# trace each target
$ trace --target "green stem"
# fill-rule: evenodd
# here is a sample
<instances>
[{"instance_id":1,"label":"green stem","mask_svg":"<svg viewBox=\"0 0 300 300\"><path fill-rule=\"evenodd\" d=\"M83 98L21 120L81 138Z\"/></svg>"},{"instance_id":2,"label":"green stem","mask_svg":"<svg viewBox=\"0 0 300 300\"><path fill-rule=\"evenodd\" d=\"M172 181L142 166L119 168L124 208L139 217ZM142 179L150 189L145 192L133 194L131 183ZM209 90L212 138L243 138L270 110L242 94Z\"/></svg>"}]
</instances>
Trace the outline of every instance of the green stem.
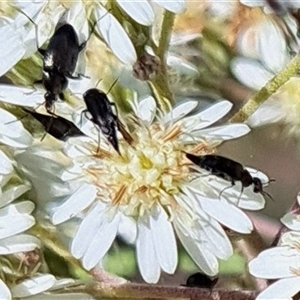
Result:
<instances>
[{"instance_id":1,"label":"green stem","mask_svg":"<svg viewBox=\"0 0 300 300\"><path fill-rule=\"evenodd\" d=\"M74 269L78 269L78 268L84 271L79 261L72 256L66 249L60 241L57 236L56 232L50 230L43 227L39 225L36 225L30 229L30 232L37 237L50 249L59 256L66 260Z\"/></svg>"},{"instance_id":2,"label":"green stem","mask_svg":"<svg viewBox=\"0 0 300 300\"><path fill-rule=\"evenodd\" d=\"M175 18L175 14L166 10L165 9L164 14L161 29L158 48L156 53L157 55L160 59L162 63L165 63L165 53L168 49L171 35Z\"/></svg>"},{"instance_id":3,"label":"green stem","mask_svg":"<svg viewBox=\"0 0 300 300\"><path fill-rule=\"evenodd\" d=\"M299 71L300 67L300 54L297 54L280 73L273 77L268 83L249 99L245 105L230 119L230 123L237 122L243 122L247 120L254 112L258 107L260 105L265 101L293 76Z\"/></svg>"},{"instance_id":4,"label":"green stem","mask_svg":"<svg viewBox=\"0 0 300 300\"><path fill-rule=\"evenodd\" d=\"M150 86L158 104L159 108L165 112L169 111L169 109L174 102L173 95L170 89L168 81L168 76L166 64L166 53L168 49L175 16L174 14L166 10L165 10L162 23L159 41L159 44L156 50L156 54L160 60L161 64L161 72L155 76L151 82Z\"/></svg>"}]
</instances>

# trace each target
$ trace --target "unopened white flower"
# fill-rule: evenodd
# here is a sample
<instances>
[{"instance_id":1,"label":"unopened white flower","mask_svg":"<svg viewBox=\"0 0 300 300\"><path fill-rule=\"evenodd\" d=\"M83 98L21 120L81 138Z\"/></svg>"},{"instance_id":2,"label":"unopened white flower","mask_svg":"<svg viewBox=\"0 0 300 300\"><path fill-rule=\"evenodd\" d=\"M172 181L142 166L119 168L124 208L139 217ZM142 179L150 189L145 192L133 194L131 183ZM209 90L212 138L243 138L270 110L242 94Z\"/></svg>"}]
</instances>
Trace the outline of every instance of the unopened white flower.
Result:
<instances>
[{"instance_id":1,"label":"unopened white flower","mask_svg":"<svg viewBox=\"0 0 300 300\"><path fill-rule=\"evenodd\" d=\"M220 193L229 183L214 176L204 176L190 171L191 164L185 157L184 151L200 154L210 153L211 149L223 141L239 137L250 131L246 124L232 124L206 128L222 118L231 108L232 104L224 100L204 110L187 117L197 106L197 101L186 101L165 114L159 112L152 96L134 104L134 115L125 117L133 140L132 146L118 134L120 153L119 155L101 134L98 154L98 132L90 121L80 128L89 137L69 139L65 146L65 155L39 146L33 147L18 157L18 161L24 168L34 185L38 198L50 211L53 224L60 224L74 217L81 221L72 242L71 251L75 257L82 260L83 266L87 269L93 268L106 254L118 234L127 242L135 244L139 269L146 282L156 283L162 270L168 273L174 273L178 261L176 235L199 267L207 274L213 275L218 272L218 258L227 259L232 253L232 247L221 224L238 232L249 233L252 229L252 223L244 213L233 204L250 209L260 209L265 205L262 195L253 193L252 189L247 187L241 195L241 186L237 185ZM78 123L81 109L75 112L73 121Z\"/></svg>"}]
</instances>

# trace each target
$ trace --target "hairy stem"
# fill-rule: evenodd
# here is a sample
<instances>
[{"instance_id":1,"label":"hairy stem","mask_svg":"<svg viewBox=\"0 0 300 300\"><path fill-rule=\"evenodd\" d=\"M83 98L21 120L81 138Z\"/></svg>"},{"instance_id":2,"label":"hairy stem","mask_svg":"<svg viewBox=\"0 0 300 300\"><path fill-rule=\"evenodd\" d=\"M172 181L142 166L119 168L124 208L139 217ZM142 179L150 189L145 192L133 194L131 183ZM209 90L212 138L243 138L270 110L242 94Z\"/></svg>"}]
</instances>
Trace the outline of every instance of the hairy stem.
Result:
<instances>
[{"instance_id":1,"label":"hairy stem","mask_svg":"<svg viewBox=\"0 0 300 300\"><path fill-rule=\"evenodd\" d=\"M209 289L196 288L173 286L164 286L144 284L137 284L107 285L95 282L92 282L83 287L75 288L73 290L69 289L65 292L81 292L88 293L99 299L129 299L133 300L138 299L143 300L157 299L176 300L174 299L183 300L216 300L214 299L223 300L254 300L257 292L251 291L239 291L217 290L210 291Z\"/></svg>"},{"instance_id":2,"label":"hairy stem","mask_svg":"<svg viewBox=\"0 0 300 300\"><path fill-rule=\"evenodd\" d=\"M273 77L269 82L250 98L247 102L230 120L231 123L236 122L243 122L247 120L254 112L258 107L260 105L265 101L273 94L293 76L299 71L300 67L300 54L297 54L280 73Z\"/></svg>"},{"instance_id":3,"label":"hairy stem","mask_svg":"<svg viewBox=\"0 0 300 300\"><path fill-rule=\"evenodd\" d=\"M164 14L161 29L160 37L159 39L159 43L156 54L160 59L162 63L165 63L165 54L169 46L170 39L174 21L175 19L175 14L166 10L165 9Z\"/></svg>"},{"instance_id":4,"label":"hairy stem","mask_svg":"<svg viewBox=\"0 0 300 300\"><path fill-rule=\"evenodd\" d=\"M161 67L161 72L155 76L151 82L150 86L158 104L159 108L165 112L169 111L170 106L174 103L173 95L170 89L168 81L168 76L166 64L166 53L168 49L175 16L174 14L166 10L165 10L164 14L160 33L159 44L156 50L156 56L160 59Z\"/></svg>"}]
</instances>

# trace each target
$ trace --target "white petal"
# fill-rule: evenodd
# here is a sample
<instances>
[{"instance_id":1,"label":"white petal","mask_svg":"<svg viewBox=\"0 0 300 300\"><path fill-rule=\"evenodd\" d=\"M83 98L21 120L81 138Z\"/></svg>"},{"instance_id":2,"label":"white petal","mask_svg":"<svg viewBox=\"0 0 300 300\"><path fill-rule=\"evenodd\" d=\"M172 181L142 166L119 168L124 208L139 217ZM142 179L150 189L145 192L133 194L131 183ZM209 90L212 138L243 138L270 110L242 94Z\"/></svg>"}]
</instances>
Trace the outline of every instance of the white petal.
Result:
<instances>
[{"instance_id":1,"label":"white petal","mask_svg":"<svg viewBox=\"0 0 300 300\"><path fill-rule=\"evenodd\" d=\"M199 72L197 68L193 64L189 62L181 56L175 55L172 53L168 52L166 62L167 60L167 65L173 69L176 74L179 74L183 76L198 76L199 74Z\"/></svg>"},{"instance_id":2,"label":"white petal","mask_svg":"<svg viewBox=\"0 0 300 300\"><path fill-rule=\"evenodd\" d=\"M209 13L222 19L228 19L233 16L235 12L236 14L236 11L238 3L234 1L232 2L228 2L212 0L208 0L207 3L209 11Z\"/></svg>"},{"instance_id":3,"label":"white petal","mask_svg":"<svg viewBox=\"0 0 300 300\"><path fill-rule=\"evenodd\" d=\"M62 294L61 293L49 294L38 295L29 297L27 297L24 299L22 298L21 300L95 300L96 298L87 294L81 293L80 292L74 293L68 293L70 292Z\"/></svg>"},{"instance_id":4,"label":"white petal","mask_svg":"<svg viewBox=\"0 0 300 300\"><path fill-rule=\"evenodd\" d=\"M22 149L22 148L26 148L32 144L33 140L32 136L26 131L24 130L25 133L23 137L16 138L12 138L8 135L2 135L0 133L0 142L9 146ZM3 134L3 131L2 132Z\"/></svg>"},{"instance_id":5,"label":"white petal","mask_svg":"<svg viewBox=\"0 0 300 300\"><path fill-rule=\"evenodd\" d=\"M198 103L197 101L184 101L184 102L178 105L170 112L164 116L162 120L165 125L167 125L170 123L174 123L182 118L192 111L194 109L197 107Z\"/></svg>"},{"instance_id":6,"label":"white petal","mask_svg":"<svg viewBox=\"0 0 300 300\"><path fill-rule=\"evenodd\" d=\"M25 14L31 18L35 17L45 6L48 3L44 1L32 1L30 4L29 2L25 3L24 1L20 0L14 0L9 4L16 8L20 11L24 12ZM29 21L28 19L27 17L27 21ZM26 18L25 15L24 17Z\"/></svg>"},{"instance_id":7,"label":"white petal","mask_svg":"<svg viewBox=\"0 0 300 300\"><path fill-rule=\"evenodd\" d=\"M184 31L182 32L173 32L171 35L170 45L175 46L180 45L184 45L196 39L201 37L201 34L197 33L193 33Z\"/></svg>"},{"instance_id":8,"label":"white petal","mask_svg":"<svg viewBox=\"0 0 300 300\"><path fill-rule=\"evenodd\" d=\"M96 27L96 29L100 35L101 35L112 51L117 57L121 61L126 64L130 64L132 65L136 62L137 58L136 52L134 47L127 34L123 28L114 16L109 13L105 8L101 6L97 6L95 10L96 20L98 20Z\"/></svg>"},{"instance_id":9,"label":"white petal","mask_svg":"<svg viewBox=\"0 0 300 300\"><path fill-rule=\"evenodd\" d=\"M11 204L0 209L0 217L6 216L8 215L12 216L13 215L25 214L29 214L33 211L35 206L34 206L33 202L29 201L23 201L15 204Z\"/></svg>"},{"instance_id":10,"label":"white petal","mask_svg":"<svg viewBox=\"0 0 300 300\"><path fill-rule=\"evenodd\" d=\"M176 14L179 14L184 12L186 8L186 1L184 0L150 0L155 3L156 3L167 10L168 10Z\"/></svg>"},{"instance_id":11,"label":"white petal","mask_svg":"<svg viewBox=\"0 0 300 300\"><path fill-rule=\"evenodd\" d=\"M0 28L0 59L1 63L0 68L0 76L4 75L7 71L13 67L23 56L25 54L25 50L22 43L21 36L21 31L25 31L24 27L17 30L10 24L6 24L4 27L3 24Z\"/></svg>"},{"instance_id":12,"label":"white petal","mask_svg":"<svg viewBox=\"0 0 300 300\"><path fill-rule=\"evenodd\" d=\"M93 239L101 223L103 222L101 218L102 214L104 208L102 203L98 202L94 207L92 207L85 217L80 225L78 230L73 240L71 247L71 251L74 257L78 259L82 257L87 250L89 245Z\"/></svg>"},{"instance_id":13,"label":"white petal","mask_svg":"<svg viewBox=\"0 0 300 300\"><path fill-rule=\"evenodd\" d=\"M258 29L259 35L259 56L260 58L267 68L275 73L279 72L285 65L287 61L287 45L285 41L285 38L282 32L275 23L270 20L266 20L268 21L262 23Z\"/></svg>"},{"instance_id":14,"label":"white petal","mask_svg":"<svg viewBox=\"0 0 300 300\"><path fill-rule=\"evenodd\" d=\"M126 0L117 0L119 6L133 19L137 22L143 25L148 26L152 25L154 21L155 16L152 8L148 1L144 0L140 0L135 2L131 2Z\"/></svg>"},{"instance_id":15,"label":"white petal","mask_svg":"<svg viewBox=\"0 0 300 300\"><path fill-rule=\"evenodd\" d=\"M35 219L31 216L27 215L23 215L19 214L21 215L14 215L3 217L1 217L1 222L2 224L0 228L0 239L6 238L22 232L28 229L34 225L35 223ZM14 226L10 225L14 223Z\"/></svg>"},{"instance_id":16,"label":"white petal","mask_svg":"<svg viewBox=\"0 0 300 300\"><path fill-rule=\"evenodd\" d=\"M4 152L0 151L0 174L6 175L11 173L13 170L13 166L11 161Z\"/></svg>"},{"instance_id":17,"label":"white petal","mask_svg":"<svg viewBox=\"0 0 300 300\"><path fill-rule=\"evenodd\" d=\"M205 245L205 248L209 250L212 254L221 259L226 260L231 256L232 256L233 252L232 246L229 239L220 224L212 218L207 221L199 221L199 228L201 228L199 243Z\"/></svg>"},{"instance_id":18,"label":"white petal","mask_svg":"<svg viewBox=\"0 0 300 300\"><path fill-rule=\"evenodd\" d=\"M54 276L49 274L40 274L28 279L23 281L22 283L18 284L11 289L13 297L26 297L40 293L47 290L53 286L56 280Z\"/></svg>"},{"instance_id":19,"label":"white petal","mask_svg":"<svg viewBox=\"0 0 300 300\"><path fill-rule=\"evenodd\" d=\"M37 50L37 46L40 47L49 39L54 32L56 26L62 15L66 10L63 6L57 3L55 4L49 2L47 6L46 1L40 1L43 3L31 3L26 6L23 10L25 10L27 15L30 16L33 21L36 25L36 27L27 19L28 26L25 27L31 26L31 30L27 34L22 36L26 49L26 53L23 58L27 58L33 55Z\"/></svg>"},{"instance_id":20,"label":"white petal","mask_svg":"<svg viewBox=\"0 0 300 300\"><path fill-rule=\"evenodd\" d=\"M3 143L13 147L20 148L25 148L31 145L33 141L32 137L27 130L25 130L22 124L16 117L5 110L1 109L0 110L0 119L1 117L0 126L0 141Z\"/></svg>"},{"instance_id":21,"label":"white petal","mask_svg":"<svg viewBox=\"0 0 300 300\"><path fill-rule=\"evenodd\" d=\"M290 299L296 294L300 291L300 278L298 277L291 277L293 278L288 278L282 279L274 283L269 286L262 292L256 297L256 300L264 300L285 299Z\"/></svg>"},{"instance_id":22,"label":"white petal","mask_svg":"<svg viewBox=\"0 0 300 300\"><path fill-rule=\"evenodd\" d=\"M226 125L215 127L214 127L207 129L203 129L198 131L192 132L193 136L198 137L207 141L215 141L213 140L219 141L217 140L223 141L232 139L240 137L250 132L250 128L247 125L243 124L228 124L230 125Z\"/></svg>"},{"instance_id":23,"label":"white petal","mask_svg":"<svg viewBox=\"0 0 300 300\"><path fill-rule=\"evenodd\" d=\"M133 218L122 215L121 216L121 217L118 229L118 234L124 239L126 243L131 244L132 244L135 242L137 235L137 229L136 222Z\"/></svg>"},{"instance_id":24,"label":"white petal","mask_svg":"<svg viewBox=\"0 0 300 300\"><path fill-rule=\"evenodd\" d=\"M264 208L265 204L265 200L263 196L259 193L253 193L253 186L249 186L243 190L240 182L236 182L233 187L230 182L224 180L218 177L214 176L213 182L213 186L217 196L222 199L224 198L234 204L241 208L251 210L258 210ZM212 186L212 183L209 183L209 180L212 180L208 178L208 186Z\"/></svg>"},{"instance_id":25,"label":"white petal","mask_svg":"<svg viewBox=\"0 0 300 300\"><path fill-rule=\"evenodd\" d=\"M160 266L166 273L173 274L176 268L178 259L176 241L173 228L170 222L166 213L161 206L157 205L158 206L154 207L150 215L150 223L156 254L158 258Z\"/></svg>"},{"instance_id":26,"label":"white petal","mask_svg":"<svg viewBox=\"0 0 300 300\"><path fill-rule=\"evenodd\" d=\"M63 288L64 287L66 287L70 285L74 285L74 282L76 285L76 281L74 279L70 278L65 278L57 280L53 286L50 290L52 291Z\"/></svg>"},{"instance_id":27,"label":"white petal","mask_svg":"<svg viewBox=\"0 0 300 300\"><path fill-rule=\"evenodd\" d=\"M111 221L105 220L104 219L102 223L99 227L93 239L89 245L87 250L83 257L83 266L88 270L94 267L104 256L107 252L111 246L116 236L119 223L120 215L115 215ZM103 220L106 216L102 216Z\"/></svg>"},{"instance_id":28,"label":"white petal","mask_svg":"<svg viewBox=\"0 0 300 300\"><path fill-rule=\"evenodd\" d=\"M274 75L266 70L259 62L249 59L237 57L231 61L231 70L236 77L240 81L245 85L253 89L258 90L264 86Z\"/></svg>"},{"instance_id":29,"label":"white petal","mask_svg":"<svg viewBox=\"0 0 300 300\"><path fill-rule=\"evenodd\" d=\"M8 238L2 239L0 241L0 255L6 255L21 252L26 252L31 251L37 248L41 248L41 244L40 240L33 236L26 234L18 234L20 235L15 235Z\"/></svg>"},{"instance_id":30,"label":"white petal","mask_svg":"<svg viewBox=\"0 0 300 300\"><path fill-rule=\"evenodd\" d=\"M192 238L192 237L184 235L183 232L180 227L184 225L178 226L177 222L175 228L176 230L177 236L178 236L182 244L191 257L194 261L204 273L210 276L215 276L218 272L218 262L215 256L209 251Z\"/></svg>"},{"instance_id":31,"label":"white petal","mask_svg":"<svg viewBox=\"0 0 300 300\"><path fill-rule=\"evenodd\" d=\"M188 131L199 130L209 126L214 123L220 119L228 113L232 107L232 103L226 100L222 101L218 103L213 105L197 114L190 117L184 119L182 123L182 127L183 127L185 131L190 132Z\"/></svg>"},{"instance_id":32,"label":"white petal","mask_svg":"<svg viewBox=\"0 0 300 300\"><path fill-rule=\"evenodd\" d=\"M12 299L10 291L3 281L0 278L0 299L6 300L10 300Z\"/></svg>"},{"instance_id":33,"label":"white petal","mask_svg":"<svg viewBox=\"0 0 300 300\"><path fill-rule=\"evenodd\" d=\"M148 97L144 98L138 102L137 107L135 110L136 115L143 121L147 124L151 124L155 116L156 112L156 103L153 97L151 96L146 96Z\"/></svg>"},{"instance_id":34,"label":"white petal","mask_svg":"<svg viewBox=\"0 0 300 300\"><path fill-rule=\"evenodd\" d=\"M289 231L285 233L281 236L279 243L280 246L288 246L292 248L297 247L298 242L299 244L300 236L300 232L298 231Z\"/></svg>"},{"instance_id":35,"label":"white petal","mask_svg":"<svg viewBox=\"0 0 300 300\"><path fill-rule=\"evenodd\" d=\"M242 56L256 60L259 60L258 45L258 39L259 33L257 29L258 26L248 26L244 28L242 28L238 31L237 38L235 45L236 48L238 53ZM257 25L256 22L255 25Z\"/></svg>"},{"instance_id":36,"label":"white petal","mask_svg":"<svg viewBox=\"0 0 300 300\"><path fill-rule=\"evenodd\" d=\"M300 267L300 256L298 250L285 246L280 247L268 249L259 254L260 255L249 263L249 270L252 275L261 278L274 279L295 276L295 275L290 268L299 269Z\"/></svg>"},{"instance_id":37,"label":"white petal","mask_svg":"<svg viewBox=\"0 0 300 300\"><path fill-rule=\"evenodd\" d=\"M86 15L85 8L82 2L74 2L67 11L65 15L63 16L66 21L66 23L71 24L74 28L78 36L79 44L83 43L87 40L89 35L88 24ZM60 22L62 21L61 19Z\"/></svg>"},{"instance_id":38,"label":"white petal","mask_svg":"<svg viewBox=\"0 0 300 300\"><path fill-rule=\"evenodd\" d=\"M1 202L0 207L1 207L11 202L16 199L29 190L30 190L31 186L27 184L24 184L10 188L4 192L3 193L1 197Z\"/></svg>"},{"instance_id":39,"label":"white petal","mask_svg":"<svg viewBox=\"0 0 300 300\"><path fill-rule=\"evenodd\" d=\"M52 217L52 223L55 225L59 224L75 216L80 212L89 206L95 199L97 192L97 190L95 186L85 183L81 187L70 196L65 199L64 203L57 208L54 213Z\"/></svg>"},{"instance_id":40,"label":"white petal","mask_svg":"<svg viewBox=\"0 0 300 300\"><path fill-rule=\"evenodd\" d=\"M263 0L240 0L241 3L247 6L255 7L256 6L263 6L267 3Z\"/></svg>"},{"instance_id":41,"label":"white petal","mask_svg":"<svg viewBox=\"0 0 300 300\"><path fill-rule=\"evenodd\" d=\"M298 214L288 213L287 214L279 220L287 227L291 230L300 231L300 219Z\"/></svg>"},{"instance_id":42,"label":"white petal","mask_svg":"<svg viewBox=\"0 0 300 300\"><path fill-rule=\"evenodd\" d=\"M235 206L224 201L216 199L212 199L201 197L200 195L196 195L197 199L199 200L204 211L221 223L227 227L233 230L244 234L249 233L253 230L253 226L251 221L246 214L239 209Z\"/></svg>"},{"instance_id":43,"label":"white petal","mask_svg":"<svg viewBox=\"0 0 300 300\"><path fill-rule=\"evenodd\" d=\"M139 270L144 280L149 283L157 283L159 279L160 275L160 268L157 256L156 256L152 233L150 227L149 221L146 216L137 220L138 232L136 244L136 252Z\"/></svg>"},{"instance_id":44,"label":"white petal","mask_svg":"<svg viewBox=\"0 0 300 300\"><path fill-rule=\"evenodd\" d=\"M256 127L274 123L278 122L282 120L283 120L286 115L282 108L282 105L270 97L268 100L261 105L259 107L249 118L246 123L251 127Z\"/></svg>"},{"instance_id":45,"label":"white petal","mask_svg":"<svg viewBox=\"0 0 300 300\"><path fill-rule=\"evenodd\" d=\"M24 106L28 107L32 107L34 108L43 103L45 100L42 92L38 90L31 88L20 87L14 86L7 84L0 84L0 100L7 103L11 104Z\"/></svg>"}]
</instances>

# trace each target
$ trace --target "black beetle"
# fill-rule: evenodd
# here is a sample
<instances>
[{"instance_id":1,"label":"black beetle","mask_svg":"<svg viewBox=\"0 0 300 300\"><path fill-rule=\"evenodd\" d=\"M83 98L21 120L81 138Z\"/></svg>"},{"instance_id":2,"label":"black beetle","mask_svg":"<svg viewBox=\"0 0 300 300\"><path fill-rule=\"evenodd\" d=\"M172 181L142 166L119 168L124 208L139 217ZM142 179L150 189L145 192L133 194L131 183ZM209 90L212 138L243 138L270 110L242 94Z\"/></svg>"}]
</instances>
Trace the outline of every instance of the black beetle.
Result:
<instances>
[{"instance_id":1,"label":"black beetle","mask_svg":"<svg viewBox=\"0 0 300 300\"><path fill-rule=\"evenodd\" d=\"M218 281L219 278L217 277L213 278L213 279L205 274L199 272L189 276L187 280L185 285L182 285L188 287L206 288L212 290Z\"/></svg>"},{"instance_id":2,"label":"black beetle","mask_svg":"<svg viewBox=\"0 0 300 300\"><path fill-rule=\"evenodd\" d=\"M109 101L105 93L95 88L93 88L86 91L83 96L84 100L88 109L83 112L89 112L92 117L91 121L98 126L100 130L107 139L108 141L119 154L119 146L117 136L117 129L120 131L126 141L130 144L132 143L132 138L129 133L127 133L123 125L119 120L112 110L112 108L115 104Z\"/></svg>"},{"instance_id":3,"label":"black beetle","mask_svg":"<svg viewBox=\"0 0 300 300\"><path fill-rule=\"evenodd\" d=\"M50 39L48 46L45 50L39 48L39 52L43 55L43 75L42 80L38 81L42 83L46 90L45 99L45 106L48 113L53 114L53 104L57 99L57 95L64 101L63 91L67 88L68 82L67 77L75 79L81 77L72 75L76 67L79 53L86 46L86 41L79 45L78 37L72 25L68 24L64 24L58 28Z\"/></svg>"},{"instance_id":4,"label":"black beetle","mask_svg":"<svg viewBox=\"0 0 300 300\"><path fill-rule=\"evenodd\" d=\"M208 171L212 174L231 182L232 186L235 185L235 181L240 181L242 185L242 191L246 187L253 185L253 192L263 194L261 195L266 195L272 199L271 195L264 191L263 190L263 185L261 181L258 177L252 177L248 170L247 170L239 163L235 161L225 157L217 155L210 155L198 156L188 153L186 153L187 158L200 167Z\"/></svg>"},{"instance_id":5,"label":"black beetle","mask_svg":"<svg viewBox=\"0 0 300 300\"><path fill-rule=\"evenodd\" d=\"M28 113L41 123L44 127L46 132L48 133L57 139L64 141L65 141L70 137L72 137L83 136L84 134L75 124L68 120L59 116L50 116L41 114L26 109L22 109Z\"/></svg>"}]
</instances>

